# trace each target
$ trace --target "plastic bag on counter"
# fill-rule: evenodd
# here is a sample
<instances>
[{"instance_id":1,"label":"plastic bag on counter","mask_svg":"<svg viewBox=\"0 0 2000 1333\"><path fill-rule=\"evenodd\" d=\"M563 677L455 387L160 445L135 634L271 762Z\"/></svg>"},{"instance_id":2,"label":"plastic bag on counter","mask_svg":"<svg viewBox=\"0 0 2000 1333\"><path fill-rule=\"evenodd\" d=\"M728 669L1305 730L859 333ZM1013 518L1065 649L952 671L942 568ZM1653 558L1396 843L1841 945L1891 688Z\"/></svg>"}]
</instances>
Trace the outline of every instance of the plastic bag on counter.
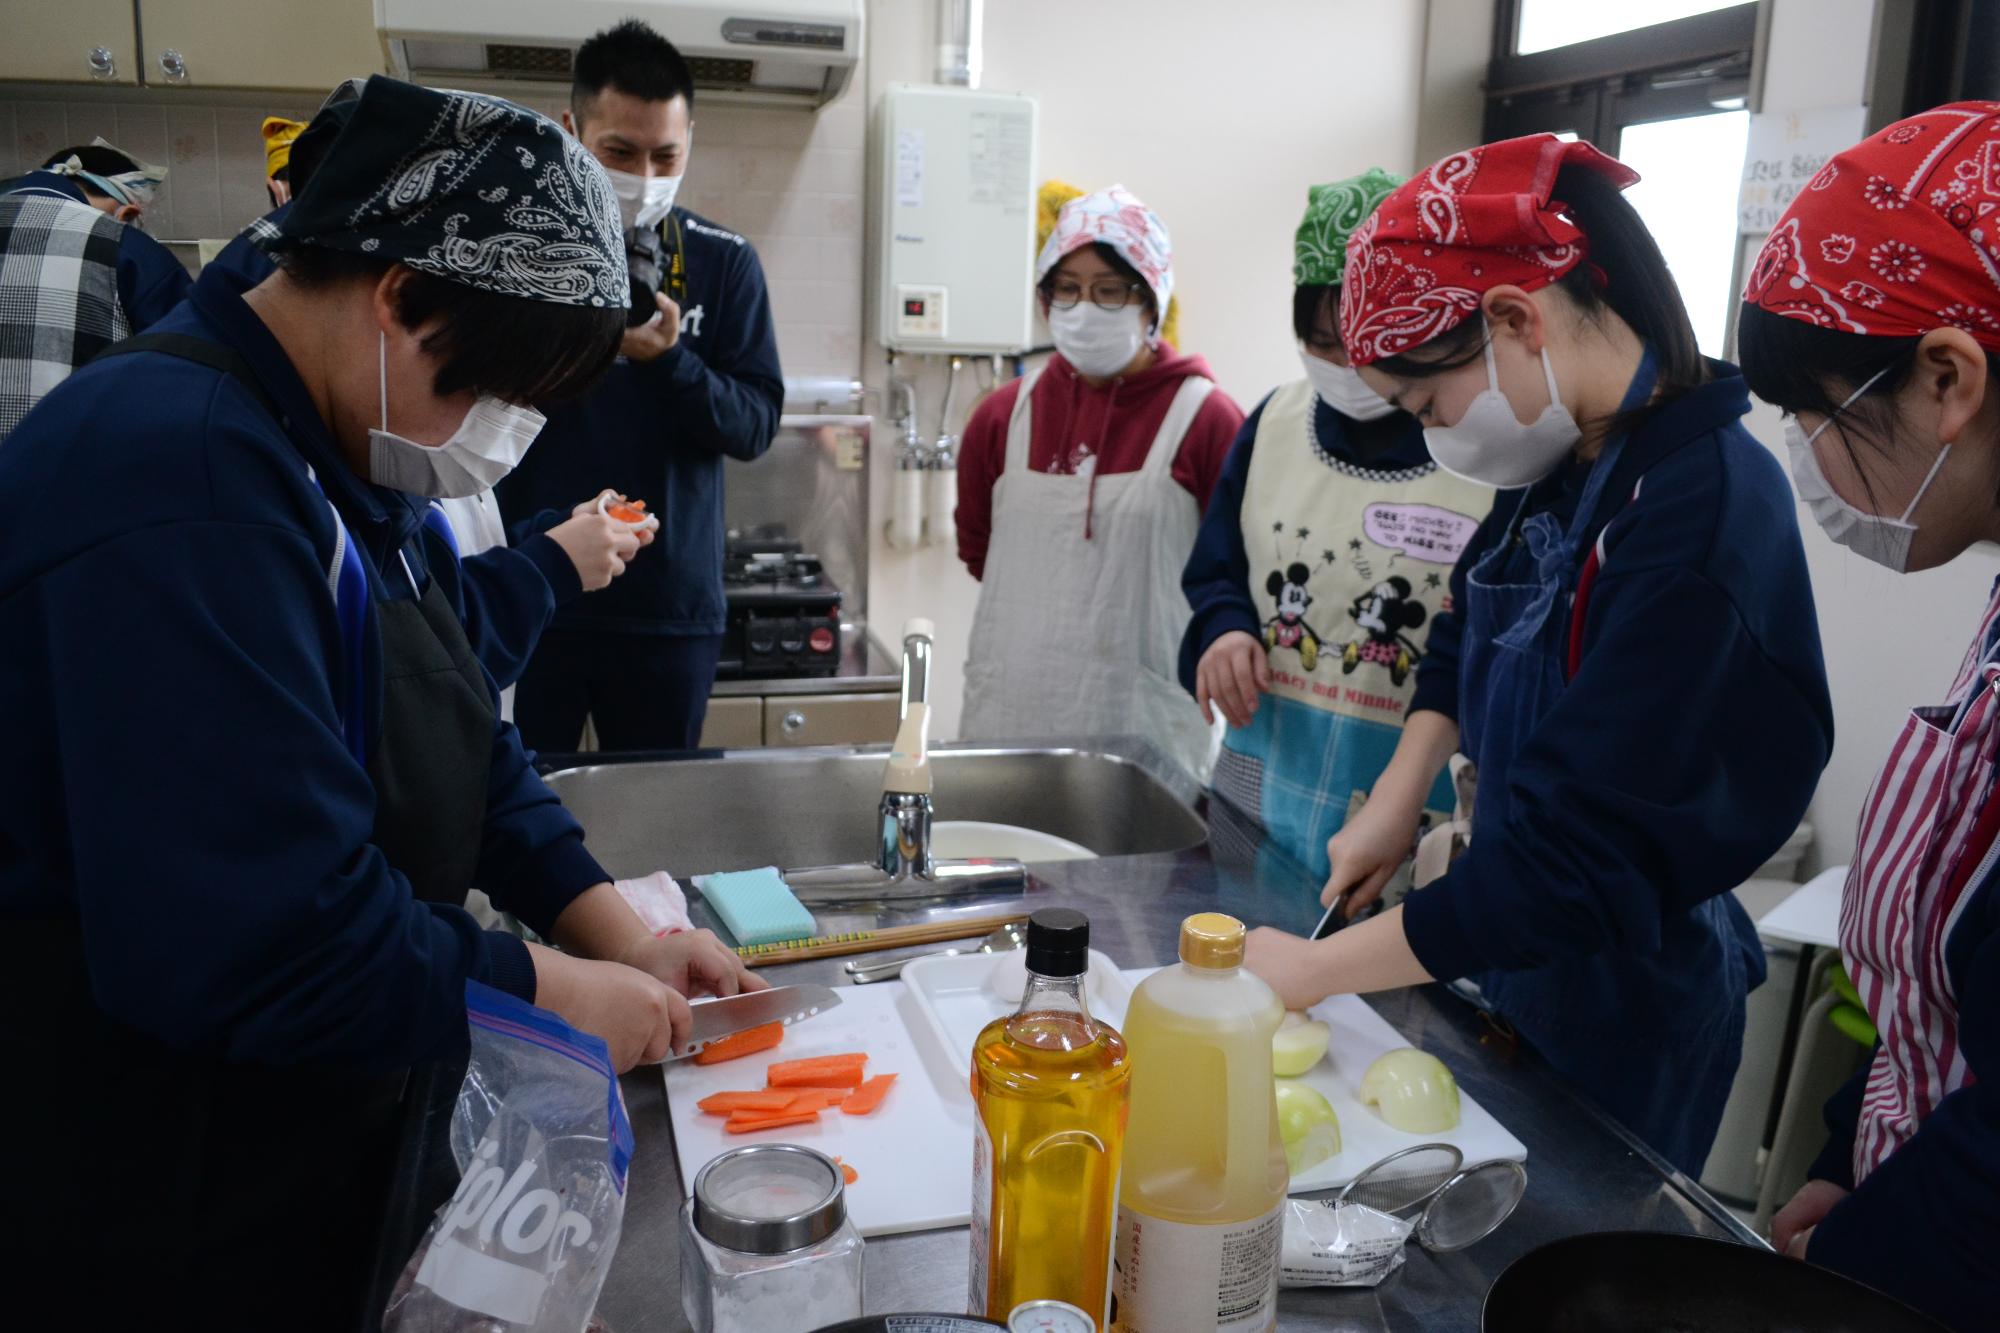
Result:
<instances>
[{"instance_id":1,"label":"plastic bag on counter","mask_svg":"<svg viewBox=\"0 0 2000 1333\"><path fill-rule=\"evenodd\" d=\"M455 1195L437 1213L391 1295L384 1317L383 1333L600 1333L594 1309L619 1238L633 1136L604 1041L573 1029L555 1015L475 982L466 987L471 1039L470 1061L451 1122L451 1148L463 1174Z\"/></svg>"},{"instance_id":2,"label":"plastic bag on counter","mask_svg":"<svg viewBox=\"0 0 2000 1333\"><path fill-rule=\"evenodd\" d=\"M1283 1287L1376 1286L1404 1264L1406 1242L1416 1223L1360 1204L1327 1200L1287 1199L1284 1210L1279 1285Z\"/></svg>"}]
</instances>

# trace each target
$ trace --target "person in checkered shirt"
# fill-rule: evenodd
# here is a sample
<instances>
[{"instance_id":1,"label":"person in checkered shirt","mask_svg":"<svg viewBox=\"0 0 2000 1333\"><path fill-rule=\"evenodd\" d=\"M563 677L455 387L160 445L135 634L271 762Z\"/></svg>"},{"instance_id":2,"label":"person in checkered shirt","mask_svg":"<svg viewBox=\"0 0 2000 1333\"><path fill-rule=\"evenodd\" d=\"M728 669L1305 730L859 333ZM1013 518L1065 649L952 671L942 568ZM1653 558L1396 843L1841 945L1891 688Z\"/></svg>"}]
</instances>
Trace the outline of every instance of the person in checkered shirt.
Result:
<instances>
[{"instance_id":1,"label":"person in checkered shirt","mask_svg":"<svg viewBox=\"0 0 2000 1333\"><path fill-rule=\"evenodd\" d=\"M30 408L78 367L121 338L144 330L171 310L186 293L191 279L179 260L141 229L142 216L167 171L144 164L100 140L91 145L59 150L40 169L0 186L0 443Z\"/></svg>"}]
</instances>

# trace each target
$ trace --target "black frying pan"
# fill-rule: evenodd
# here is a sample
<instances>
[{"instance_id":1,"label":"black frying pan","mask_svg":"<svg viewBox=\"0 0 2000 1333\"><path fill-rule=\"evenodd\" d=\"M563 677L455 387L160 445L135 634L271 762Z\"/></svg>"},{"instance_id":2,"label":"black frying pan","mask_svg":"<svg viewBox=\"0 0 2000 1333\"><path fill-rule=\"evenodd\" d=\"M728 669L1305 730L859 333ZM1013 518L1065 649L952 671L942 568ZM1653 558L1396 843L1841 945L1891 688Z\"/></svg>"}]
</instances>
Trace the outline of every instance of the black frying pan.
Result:
<instances>
[{"instance_id":1,"label":"black frying pan","mask_svg":"<svg viewBox=\"0 0 2000 1333\"><path fill-rule=\"evenodd\" d=\"M1482 1333L1949 1333L1945 1326L1866 1286L1832 1272L1758 1248L1694 1236L1636 1232L1611 1232L1575 1236L1543 1245L1511 1264L1488 1291L1482 1314Z\"/></svg>"}]
</instances>

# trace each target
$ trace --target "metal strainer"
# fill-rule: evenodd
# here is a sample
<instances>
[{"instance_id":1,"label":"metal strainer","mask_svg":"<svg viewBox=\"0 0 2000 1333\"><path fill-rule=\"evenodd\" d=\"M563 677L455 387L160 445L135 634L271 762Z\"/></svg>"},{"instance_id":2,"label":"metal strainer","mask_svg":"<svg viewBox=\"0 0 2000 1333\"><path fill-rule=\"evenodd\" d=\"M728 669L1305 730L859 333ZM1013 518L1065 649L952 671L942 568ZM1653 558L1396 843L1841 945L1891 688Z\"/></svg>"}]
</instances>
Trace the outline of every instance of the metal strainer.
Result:
<instances>
[{"instance_id":1,"label":"metal strainer","mask_svg":"<svg viewBox=\"0 0 2000 1333\"><path fill-rule=\"evenodd\" d=\"M1520 1162L1496 1159L1462 1171L1462 1153L1450 1144L1432 1143L1406 1148L1364 1169L1336 1198L1336 1204L1359 1204L1398 1216L1422 1210L1414 1225L1414 1235L1427 1250L1440 1254L1462 1249L1491 1234L1510 1217L1526 1191L1527 1175Z\"/></svg>"},{"instance_id":2,"label":"metal strainer","mask_svg":"<svg viewBox=\"0 0 2000 1333\"><path fill-rule=\"evenodd\" d=\"M1509 1160L1493 1160L1454 1175L1431 1198L1417 1224L1416 1237L1432 1253L1447 1253L1465 1248L1491 1234L1513 1214L1525 1192L1528 1178L1522 1164Z\"/></svg>"},{"instance_id":3,"label":"metal strainer","mask_svg":"<svg viewBox=\"0 0 2000 1333\"><path fill-rule=\"evenodd\" d=\"M1446 1143L1422 1144L1401 1150L1364 1169L1337 1197L1337 1203L1356 1203L1390 1214L1403 1214L1422 1206L1448 1184L1458 1173L1464 1160L1459 1149Z\"/></svg>"}]
</instances>

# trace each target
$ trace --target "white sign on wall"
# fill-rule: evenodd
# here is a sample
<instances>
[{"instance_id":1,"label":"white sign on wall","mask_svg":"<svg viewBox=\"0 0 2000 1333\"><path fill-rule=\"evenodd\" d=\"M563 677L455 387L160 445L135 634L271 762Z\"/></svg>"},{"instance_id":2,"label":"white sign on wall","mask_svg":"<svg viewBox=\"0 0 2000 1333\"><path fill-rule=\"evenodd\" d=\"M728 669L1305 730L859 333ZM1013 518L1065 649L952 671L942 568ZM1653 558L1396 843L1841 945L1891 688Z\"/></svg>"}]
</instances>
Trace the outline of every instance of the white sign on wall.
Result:
<instances>
[{"instance_id":1,"label":"white sign on wall","mask_svg":"<svg viewBox=\"0 0 2000 1333\"><path fill-rule=\"evenodd\" d=\"M1739 231L1747 236L1771 232L1795 196L1809 183L1831 157L1858 142L1864 135L1866 108L1860 105L1804 111L1772 112L1752 116L1739 194Z\"/></svg>"}]
</instances>

